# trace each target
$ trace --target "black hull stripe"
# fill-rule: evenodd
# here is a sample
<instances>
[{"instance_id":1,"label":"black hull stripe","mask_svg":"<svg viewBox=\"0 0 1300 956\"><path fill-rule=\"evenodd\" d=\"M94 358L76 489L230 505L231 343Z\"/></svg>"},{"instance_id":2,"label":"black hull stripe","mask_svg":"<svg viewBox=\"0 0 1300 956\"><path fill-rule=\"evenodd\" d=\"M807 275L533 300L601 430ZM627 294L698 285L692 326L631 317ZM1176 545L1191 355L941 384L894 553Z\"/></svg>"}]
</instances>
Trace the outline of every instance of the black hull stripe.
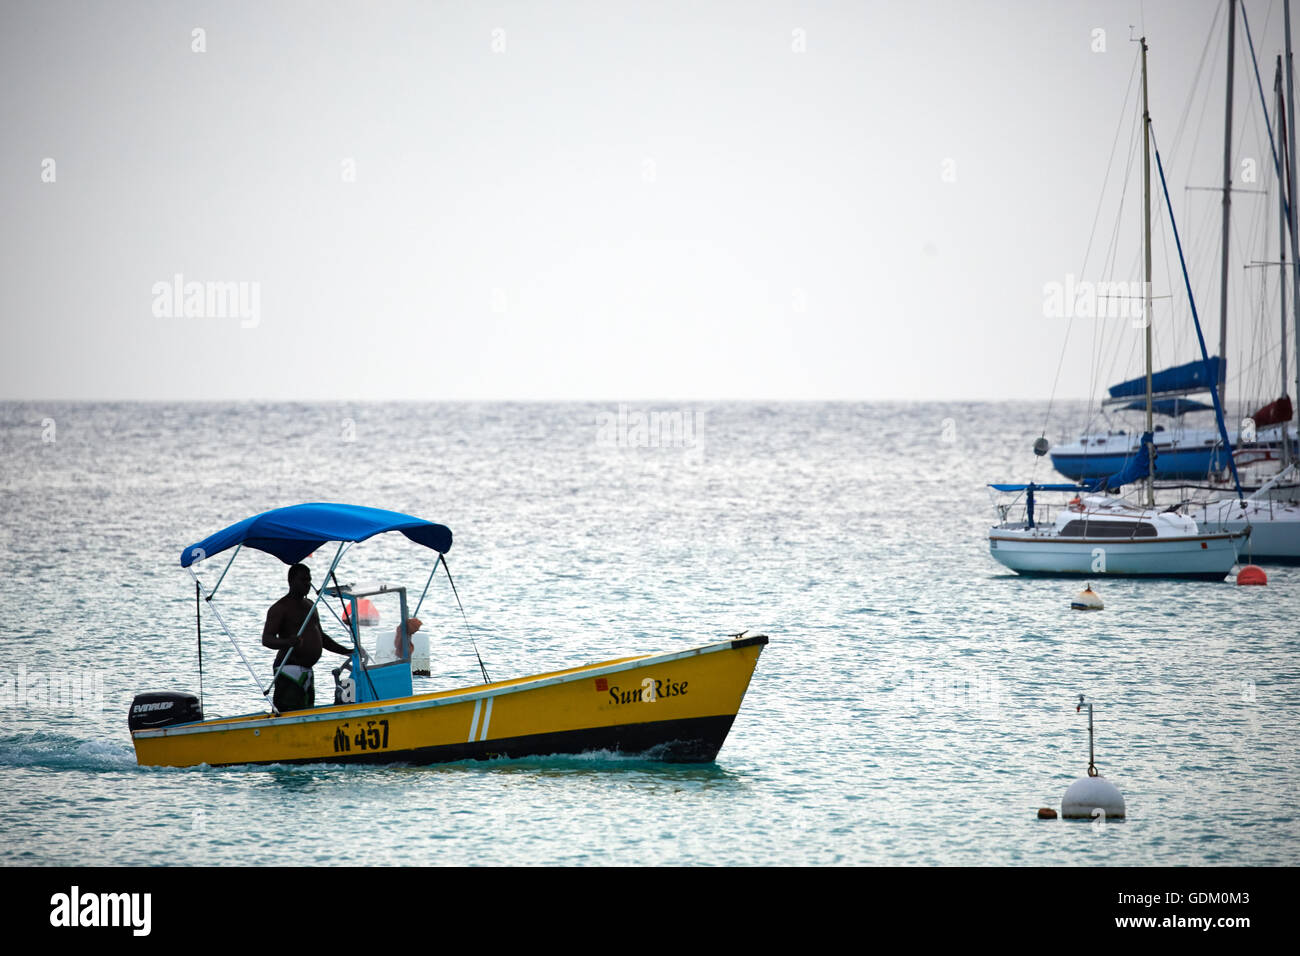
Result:
<instances>
[{"instance_id":1,"label":"black hull stripe","mask_svg":"<svg viewBox=\"0 0 1300 956\"><path fill-rule=\"evenodd\" d=\"M467 760L577 754L595 751L607 751L675 763L708 763L715 759L734 721L734 715L717 716L631 724L401 750L339 753L320 757L266 761L240 761L238 765L314 763L351 763L374 764L398 763L418 765Z\"/></svg>"}]
</instances>

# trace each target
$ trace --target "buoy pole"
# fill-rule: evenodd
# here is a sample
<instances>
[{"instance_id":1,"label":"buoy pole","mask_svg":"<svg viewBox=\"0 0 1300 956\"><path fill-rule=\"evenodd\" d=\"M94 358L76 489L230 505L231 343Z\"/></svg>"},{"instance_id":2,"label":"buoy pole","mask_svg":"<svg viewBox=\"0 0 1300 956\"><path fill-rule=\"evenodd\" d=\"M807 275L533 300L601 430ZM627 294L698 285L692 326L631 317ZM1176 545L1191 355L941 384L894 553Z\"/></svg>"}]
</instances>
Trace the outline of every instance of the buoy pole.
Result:
<instances>
[{"instance_id":1,"label":"buoy pole","mask_svg":"<svg viewBox=\"0 0 1300 956\"><path fill-rule=\"evenodd\" d=\"M1089 776L1097 776L1097 771L1095 765L1094 734L1093 711L1093 704L1089 701L1089 722L1088 726L1089 732L1089 761L1088 770Z\"/></svg>"},{"instance_id":2,"label":"buoy pole","mask_svg":"<svg viewBox=\"0 0 1300 956\"><path fill-rule=\"evenodd\" d=\"M1089 712L1088 724L1089 738L1089 751L1088 776L1093 777L1098 776L1095 764L1094 731L1093 714L1093 705L1090 701L1088 704ZM1085 700L1084 695L1080 694L1076 712L1080 711Z\"/></svg>"}]
</instances>

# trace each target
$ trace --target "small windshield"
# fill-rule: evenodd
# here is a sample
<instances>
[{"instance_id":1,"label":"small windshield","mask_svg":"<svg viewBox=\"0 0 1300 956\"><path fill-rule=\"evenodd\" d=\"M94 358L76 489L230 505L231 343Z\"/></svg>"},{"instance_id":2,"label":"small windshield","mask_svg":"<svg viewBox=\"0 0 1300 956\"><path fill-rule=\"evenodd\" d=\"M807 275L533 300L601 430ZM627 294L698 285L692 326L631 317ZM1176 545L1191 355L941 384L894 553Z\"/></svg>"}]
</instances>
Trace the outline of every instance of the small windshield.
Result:
<instances>
[{"instance_id":1,"label":"small windshield","mask_svg":"<svg viewBox=\"0 0 1300 956\"><path fill-rule=\"evenodd\" d=\"M405 641L402 640L403 635L402 628L381 628L375 638L368 648L373 660L377 664L391 663L399 660L410 661L412 646L410 635L406 635Z\"/></svg>"},{"instance_id":2,"label":"small windshield","mask_svg":"<svg viewBox=\"0 0 1300 956\"><path fill-rule=\"evenodd\" d=\"M345 605L343 618L345 626L352 630L352 600L355 601L360 646L366 651L372 666L410 660L412 651L412 638L406 630L403 617L404 605L401 588L368 593L364 596L357 596Z\"/></svg>"}]
</instances>

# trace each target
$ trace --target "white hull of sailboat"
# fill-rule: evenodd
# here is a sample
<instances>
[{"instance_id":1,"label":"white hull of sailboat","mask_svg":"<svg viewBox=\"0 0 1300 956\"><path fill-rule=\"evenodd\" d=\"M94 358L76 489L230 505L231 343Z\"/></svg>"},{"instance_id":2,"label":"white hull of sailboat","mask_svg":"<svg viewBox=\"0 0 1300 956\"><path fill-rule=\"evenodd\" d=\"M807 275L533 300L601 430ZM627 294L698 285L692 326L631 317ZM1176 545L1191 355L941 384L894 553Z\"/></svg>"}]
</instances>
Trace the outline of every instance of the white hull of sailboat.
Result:
<instances>
[{"instance_id":1,"label":"white hull of sailboat","mask_svg":"<svg viewBox=\"0 0 1300 956\"><path fill-rule=\"evenodd\" d=\"M1234 499L1187 507L1184 511L1196 521L1199 529L1204 532L1242 532L1249 528L1250 532L1249 543L1241 547L1241 560L1270 563L1300 563L1300 503L1269 500L1247 501L1244 511L1239 502Z\"/></svg>"},{"instance_id":2,"label":"white hull of sailboat","mask_svg":"<svg viewBox=\"0 0 1300 956\"><path fill-rule=\"evenodd\" d=\"M1050 534L995 528L989 534L990 552L997 561L1019 574L1151 577L1181 577L1221 581L1230 573L1245 539L1245 535L1207 534L1193 537L1128 539L1100 538L1065 538Z\"/></svg>"}]
</instances>

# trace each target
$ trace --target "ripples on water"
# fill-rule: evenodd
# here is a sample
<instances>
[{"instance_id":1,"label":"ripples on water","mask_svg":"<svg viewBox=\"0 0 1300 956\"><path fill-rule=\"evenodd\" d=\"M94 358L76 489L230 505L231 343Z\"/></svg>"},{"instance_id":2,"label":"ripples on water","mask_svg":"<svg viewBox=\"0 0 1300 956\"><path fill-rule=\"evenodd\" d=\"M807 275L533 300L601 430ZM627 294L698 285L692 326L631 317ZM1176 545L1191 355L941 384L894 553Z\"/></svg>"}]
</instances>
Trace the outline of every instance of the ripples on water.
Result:
<instances>
[{"instance_id":1,"label":"ripples on water","mask_svg":"<svg viewBox=\"0 0 1300 956\"><path fill-rule=\"evenodd\" d=\"M632 404L631 411L703 411L699 461L678 449L610 449L597 444L597 417L618 405L50 405L0 404L1 574L9 601L0 625L2 677L69 669L102 677L103 710L0 705L0 843L6 863L396 863L1296 864L1298 569L1269 568L1269 588L1198 583L1103 581L1104 613L1069 613L1070 583L1010 577L987 555L988 481L1025 478L1042 409L1032 405ZM452 567L492 677L516 676L623 654L681 649L746 629L772 636L730 737L714 766L667 765L607 754L410 768L329 766L182 770L136 768L124 715L138 690L196 687L192 585L176 564L181 547L258 510L309 500L338 500L408 511L453 527ZM1034 820L1087 765L1086 717L1073 711L1079 692L1097 702L1098 767L1124 790L1131 819L1101 827ZM244 551L221 589L225 617L258 667L269 657L258 642L264 609L283 592L284 567L268 556ZM475 682L478 668L444 581L421 614L435 640L435 687ZM346 557L344 579L423 586L427 555L391 535L362 544ZM255 709L253 683L212 622L204 623L207 712L229 714Z\"/></svg>"}]
</instances>

